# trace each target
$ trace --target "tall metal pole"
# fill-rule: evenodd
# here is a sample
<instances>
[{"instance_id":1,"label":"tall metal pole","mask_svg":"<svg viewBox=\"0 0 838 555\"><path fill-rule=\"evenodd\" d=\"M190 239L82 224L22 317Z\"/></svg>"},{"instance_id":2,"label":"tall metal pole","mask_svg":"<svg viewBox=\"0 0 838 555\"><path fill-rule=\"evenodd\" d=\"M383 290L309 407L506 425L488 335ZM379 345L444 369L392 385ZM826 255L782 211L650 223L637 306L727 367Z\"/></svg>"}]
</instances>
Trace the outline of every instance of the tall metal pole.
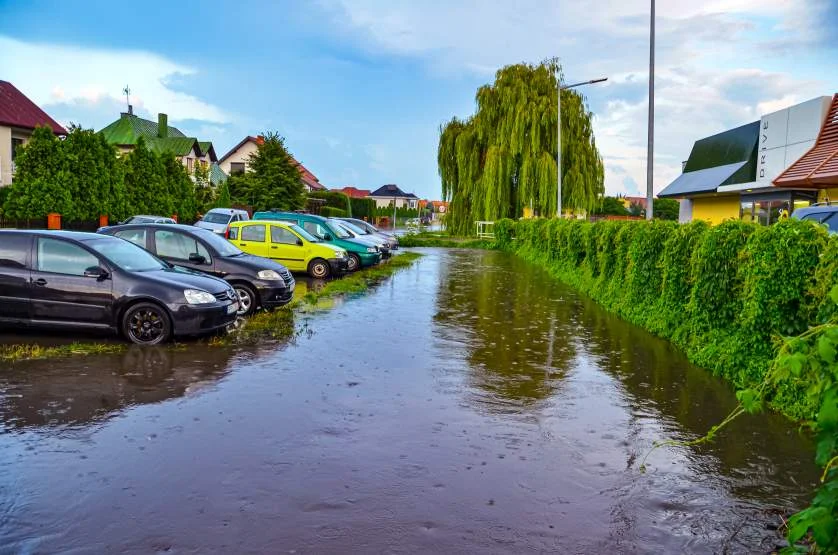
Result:
<instances>
[{"instance_id":1,"label":"tall metal pole","mask_svg":"<svg viewBox=\"0 0 838 555\"><path fill-rule=\"evenodd\" d=\"M561 85L560 77L557 70L556 78L558 95L557 108L557 209L556 216L561 218L562 212L562 176L561 153L561 91L579 86L599 83L607 81L607 77L572 84L565 86Z\"/></svg>"},{"instance_id":2,"label":"tall metal pole","mask_svg":"<svg viewBox=\"0 0 838 555\"><path fill-rule=\"evenodd\" d=\"M650 48L649 83L649 96L648 129L647 136L648 140L647 151L647 194L646 219L651 220L654 214L653 209L653 174L654 152L654 71L655 49L655 0L651 0Z\"/></svg>"},{"instance_id":3,"label":"tall metal pole","mask_svg":"<svg viewBox=\"0 0 838 555\"><path fill-rule=\"evenodd\" d=\"M557 104L557 206L556 217L562 217L562 176L561 143L561 92L562 88L558 71L556 76L557 88L557 95L558 99Z\"/></svg>"}]
</instances>

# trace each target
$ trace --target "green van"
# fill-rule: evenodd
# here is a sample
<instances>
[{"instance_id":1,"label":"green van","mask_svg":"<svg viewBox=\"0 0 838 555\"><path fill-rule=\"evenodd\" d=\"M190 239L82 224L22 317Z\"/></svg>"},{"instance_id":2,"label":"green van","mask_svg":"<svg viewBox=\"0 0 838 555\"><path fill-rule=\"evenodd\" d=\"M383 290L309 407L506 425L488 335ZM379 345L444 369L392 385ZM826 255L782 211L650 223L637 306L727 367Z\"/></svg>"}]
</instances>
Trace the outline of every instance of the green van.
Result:
<instances>
[{"instance_id":1,"label":"green van","mask_svg":"<svg viewBox=\"0 0 838 555\"><path fill-rule=\"evenodd\" d=\"M360 268L374 265L381 261L382 255L379 248L374 244L359 238L352 238L350 234L337 225L323 217L315 215L289 212L267 211L255 212L252 220L271 220L296 224L319 239L347 251L349 259L347 267L348 271L354 271Z\"/></svg>"}]
</instances>

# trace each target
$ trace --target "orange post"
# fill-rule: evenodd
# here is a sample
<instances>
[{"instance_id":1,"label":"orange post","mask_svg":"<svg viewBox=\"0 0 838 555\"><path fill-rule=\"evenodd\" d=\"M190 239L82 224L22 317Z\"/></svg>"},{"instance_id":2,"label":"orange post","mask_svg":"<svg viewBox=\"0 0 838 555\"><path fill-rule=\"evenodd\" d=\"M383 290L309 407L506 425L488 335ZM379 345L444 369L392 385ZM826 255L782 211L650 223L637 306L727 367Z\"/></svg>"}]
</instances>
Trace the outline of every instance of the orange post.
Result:
<instances>
[{"instance_id":1,"label":"orange post","mask_svg":"<svg viewBox=\"0 0 838 555\"><path fill-rule=\"evenodd\" d=\"M61 215L57 213L49 213L47 216L47 225L48 229L53 230L61 230Z\"/></svg>"},{"instance_id":2,"label":"orange post","mask_svg":"<svg viewBox=\"0 0 838 555\"><path fill-rule=\"evenodd\" d=\"M109 222L109 217L106 215L100 215L99 220L99 227L104 227L108 226Z\"/></svg>"},{"instance_id":3,"label":"orange post","mask_svg":"<svg viewBox=\"0 0 838 555\"><path fill-rule=\"evenodd\" d=\"M177 214L173 214L172 217L172 219L176 222L178 222L178 216Z\"/></svg>"}]
</instances>

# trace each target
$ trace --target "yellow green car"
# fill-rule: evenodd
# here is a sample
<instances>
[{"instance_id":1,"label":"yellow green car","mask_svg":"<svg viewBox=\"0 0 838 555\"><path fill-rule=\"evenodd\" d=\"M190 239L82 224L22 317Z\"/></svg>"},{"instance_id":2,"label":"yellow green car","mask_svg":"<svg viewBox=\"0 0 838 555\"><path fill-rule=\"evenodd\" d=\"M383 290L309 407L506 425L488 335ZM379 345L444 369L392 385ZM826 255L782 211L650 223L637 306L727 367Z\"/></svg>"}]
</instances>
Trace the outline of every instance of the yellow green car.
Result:
<instances>
[{"instance_id":1,"label":"yellow green car","mask_svg":"<svg viewBox=\"0 0 838 555\"><path fill-rule=\"evenodd\" d=\"M258 220L260 221L241 221L233 222L226 228L225 237L244 252L279 262L293 272L306 273L312 277L321 279L346 272L348 264L347 252L343 249L321 241L297 225L275 221Z\"/></svg>"}]
</instances>

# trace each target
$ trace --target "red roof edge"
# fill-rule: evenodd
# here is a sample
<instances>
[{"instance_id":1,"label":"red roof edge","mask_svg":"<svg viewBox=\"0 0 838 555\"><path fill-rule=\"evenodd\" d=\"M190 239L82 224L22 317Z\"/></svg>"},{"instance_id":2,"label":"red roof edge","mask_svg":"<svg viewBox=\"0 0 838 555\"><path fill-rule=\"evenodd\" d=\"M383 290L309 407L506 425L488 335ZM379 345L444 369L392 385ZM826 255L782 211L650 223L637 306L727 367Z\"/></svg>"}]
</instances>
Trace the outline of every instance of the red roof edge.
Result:
<instances>
[{"instance_id":1,"label":"red roof edge","mask_svg":"<svg viewBox=\"0 0 838 555\"><path fill-rule=\"evenodd\" d=\"M34 129L39 126L50 127L56 135L67 135L67 130L57 122L9 82L0 80L0 125L29 129Z\"/></svg>"}]
</instances>

